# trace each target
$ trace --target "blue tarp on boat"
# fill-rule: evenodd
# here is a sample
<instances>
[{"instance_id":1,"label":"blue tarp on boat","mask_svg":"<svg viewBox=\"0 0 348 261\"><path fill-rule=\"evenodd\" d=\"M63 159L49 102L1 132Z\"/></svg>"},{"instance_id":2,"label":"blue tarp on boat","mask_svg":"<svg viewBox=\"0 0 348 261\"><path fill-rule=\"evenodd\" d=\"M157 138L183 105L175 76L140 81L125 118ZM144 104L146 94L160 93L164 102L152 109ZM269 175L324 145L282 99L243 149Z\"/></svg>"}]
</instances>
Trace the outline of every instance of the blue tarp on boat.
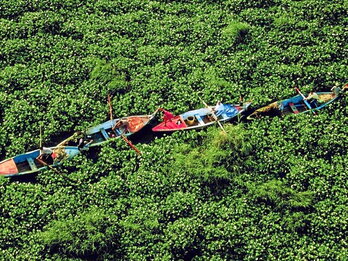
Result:
<instances>
[{"instance_id":1,"label":"blue tarp on boat","mask_svg":"<svg viewBox=\"0 0 348 261\"><path fill-rule=\"evenodd\" d=\"M218 116L220 116L222 114L226 114L228 118L229 118L233 117L239 113L239 110L234 106L230 104L220 104L223 105L219 107L215 114Z\"/></svg>"},{"instance_id":2,"label":"blue tarp on boat","mask_svg":"<svg viewBox=\"0 0 348 261\"><path fill-rule=\"evenodd\" d=\"M202 117L208 115L212 114L212 109L216 110L214 111L217 116L219 116L223 114L226 114L228 118L229 118L233 117L239 113L239 110L234 106L230 104L219 104L217 107L215 106L210 107L213 109L205 108L199 109L186 112L186 113L181 114L182 118L185 120L190 116L198 115Z\"/></svg>"}]
</instances>

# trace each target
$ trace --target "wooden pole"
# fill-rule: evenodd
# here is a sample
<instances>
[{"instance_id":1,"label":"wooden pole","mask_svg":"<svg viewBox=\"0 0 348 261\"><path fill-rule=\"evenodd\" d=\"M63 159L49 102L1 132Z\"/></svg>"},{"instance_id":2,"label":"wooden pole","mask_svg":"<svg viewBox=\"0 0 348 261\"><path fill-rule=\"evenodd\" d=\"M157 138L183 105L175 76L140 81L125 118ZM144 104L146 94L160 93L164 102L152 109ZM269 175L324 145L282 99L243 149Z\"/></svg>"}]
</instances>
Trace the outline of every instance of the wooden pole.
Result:
<instances>
[{"instance_id":1,"label":"wooden pole","mask_svg":"<svg viewBox=\"0 0 348 261\"><path fill-rule=\"evenodd\" d=\"M303 101L310 111L315 115L316 115L316 113L312 108L308 101L307 102L306 98L302 93L299 88L295 86L295 90L300 94L303 99Z\"/></svg>"},{"instance_id":2,"label":"wooden pole","mask_svg":"<svg viewBox=\"0 0 348 261\"><path fill-rule=\"evenodd\" d=\"M36 160L45 166L46 166L50 169L59 174L60 174L60 172L48 164L44 161L39 158L40 156L37 158L36 159Z\"/></svg>"},{"instance_id":3,"label":"wooden pole","mask_svg":"<svg viewBox=\"0 0 348 261\"><path fill-rule=\"evenodd\" d=\"M211 111L214 119L218 124L221 129L222 129L225 134L227 134L226 130L224 129L222 125L218 119L216 115L211 107L206 104L208 103L206 103L199 97L198 97L203 104Z\"/></svg>"},{"instance_id":4,"label":"wooden pole","mask_svg":"<svg viewBox=\"0 0 348 261\"><path fill-rule=\"evenodd\" d=\"M108 94L108 98L109 112L111 122L113 119L113 113L112 109L111 98L110 94Z\"/></svg>"},{"instance_id":5,"label":"wooden pole","mask_svg":"<svg viewBox=\"0 0 348 261\"><path fill-rule=\"evenodd\" d=\"M39 144L40 151L42 148L42 122L40 122L40 127L39 125L40 130L39 128L40 135L40 139Z\"/></svg>"},{"instance_id":6,"label":"wooden pole","mask_svg":"<svg viewBox=\"0 0 348 261\"><path fill-rule=\"evenodd\" d=\"M136 148L130 140L123 134L121 136L124 141L139 155L140 155L142 154L140 150Z\"/></svg>"}]
</instances>

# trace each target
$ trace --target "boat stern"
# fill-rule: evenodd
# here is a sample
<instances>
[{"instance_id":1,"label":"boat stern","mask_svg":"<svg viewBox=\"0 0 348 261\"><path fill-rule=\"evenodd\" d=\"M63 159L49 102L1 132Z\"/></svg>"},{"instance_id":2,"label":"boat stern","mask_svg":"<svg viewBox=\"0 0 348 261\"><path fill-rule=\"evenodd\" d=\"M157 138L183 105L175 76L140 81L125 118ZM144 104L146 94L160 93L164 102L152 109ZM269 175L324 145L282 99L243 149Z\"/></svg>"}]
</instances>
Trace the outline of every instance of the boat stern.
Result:
<instances>
[{"instance_id":1,"label":"boat stern","mask_svg":"<svg viewBox=\"0 0 348 261\"><path fill-rule=\"evenodd\" d=\"M1 162L0 163L0 176L9 176L18 174L19 172L17 167L16 164L12 158L11 159L5 160Z\"/></svg>"}]
</instances>

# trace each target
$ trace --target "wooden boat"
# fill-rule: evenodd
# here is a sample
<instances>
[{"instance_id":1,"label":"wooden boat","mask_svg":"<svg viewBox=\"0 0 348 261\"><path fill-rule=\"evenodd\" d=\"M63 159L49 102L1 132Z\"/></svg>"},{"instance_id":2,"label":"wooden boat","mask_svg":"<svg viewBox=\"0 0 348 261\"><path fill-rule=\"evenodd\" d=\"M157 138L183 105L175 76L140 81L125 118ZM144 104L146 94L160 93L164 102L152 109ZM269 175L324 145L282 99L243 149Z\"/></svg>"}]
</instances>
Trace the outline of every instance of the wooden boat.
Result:
<instances>
[{"instance_id":1,"label":"wooden boat","mask_svg":"<svg viewBox=\"0 0 348 261\"><path fill-rule=\"evenodd\" d=\"M91 143L88 146L90 147L97 146L102 144L108 140L114 138L120 138L122 135L127 137L134 134L139 131L144 127L154 118L155 114L150 115L142 115L125 117L123 118L110 120L96 126L90 128L85 132L86 138L87 143Z\"/></svg>"},{"instance_id":2,"label":"wooden boat","mask_svg":"<svg viewBox=\"0 0 348 261\"><path fill-rule=\"evenodd\" d=\"M318 100L314 99L310 100L304 100L304 96L300 94L285 100L277 101L256 110L247 117L248 120L252 120L258 118L266 116L278 116L290 114L295 114L312 112L314 113L319 110L336 100L340 96L332 92L316 92L319 98Z\"/></svg>"},{"instance_id":3,"label":"wooden boat","mask_svg":"<svg viewBox=\"0 0 348 261\"><path fill-rule=\"evenodd\" d=\"M68 146L66 147L55 147L45 148L42 150L39 149L22 154L16 156L5 160L0 162L0 176L5 176L5 177L22 175L27 174L35 173L41 171L50 167L54 167L60 165L63 160L69 159L75 156L80 153L78 147Z\"/></svg>"},{"instance_id":4,"label":"wooden boat","mask_svg":"<svg viewBox=\"0 0 348 261\"><path fill-rule=\"evenodd\" d=\"M171 119L166 119L152 129L155 132L167 132L179 130L184 130L197 129L212 125L217 121L222 122L228 121L244 112L250 105L252 103L248 102L243 105L223 104L222 103L218 105L200 109L189 111L180 115L172 117ZM216 119L214 116L215 113Z\"/></svg>"}]
</instances>

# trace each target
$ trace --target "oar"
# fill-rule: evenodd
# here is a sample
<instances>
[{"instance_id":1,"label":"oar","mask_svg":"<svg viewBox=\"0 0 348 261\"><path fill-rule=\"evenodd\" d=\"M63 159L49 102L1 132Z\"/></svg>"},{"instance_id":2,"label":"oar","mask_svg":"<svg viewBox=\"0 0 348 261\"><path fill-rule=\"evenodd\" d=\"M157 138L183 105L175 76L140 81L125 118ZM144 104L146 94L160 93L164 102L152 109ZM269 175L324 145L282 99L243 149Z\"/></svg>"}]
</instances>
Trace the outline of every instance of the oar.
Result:
<instances>
[{"instance_id":1,"label":"oar","mask_svg":"<svg viewBox=\"0 0 348 261\"><path fill-rule=\"evenodd\" d=\"M42 164L55 172L59 174L61 174L59 171L48 164L44 161L39 158L41 156L39 156L35 159Z\"/></svg>"},{"instance_id":2,"label":"oar","mask_svg":"<svg viewBox=\"0 0 348 261\"><path fill-rule=\"evenodd\" d=\"M42 122L40 122L39 130L40 134L39 147L41 151L42 148Z\"/></svg>"},{"instance_id":3,"label":"oar","mask_svg":"<svg viewBox=\"0 0 348 261\"><path fill-rule=\"evenodd\" d=\"M204 102L204 100L199 97L198 97L200 100L211 112L215 121L217 122L219 126L223 131L226 135L227 133L218 119L216 114L214 113L213 109Z\"/></svg>"},{"instance_id":4,"label":"oar","mask_svg":"<svg viewBox=\"0 0 348 261\"><path fill-rule=\"evenodd\" d=\"M123 134L121 136L124 141L139 155L142 155L141 151L135 147L131 141Z\"/></svg>"},{"instance_id":5,"label":"oar","mask_svg":"<svg viewBox=\"0 0 348 261\"><path fill-rule=\"evenodd\" d=\"M122 133L120 135L125 142L134 150L135 150L138 155L140 155L142 154L140 150L136 148L130 140ZM111 122L112 124L113 118L113 114L111 100L110 93L108 96L108 101L110 117ZM121 121L120 119L112 128L113 131L117 123Z\"/></svg>"},{"instance_id":6,"label":"oar","mask_svg":"<svg viewBox=\"0 0 348 261\"><path fill-rule=\"evenodd\" d=\"M51 170L58 174L59 174L65 179L74 183L72 184L75 185L76 181L72 179L67 176L63 175L63 173L59 172L59 171L48 164L42 160L38 158L36 158L36 160L45 166L46 166Z\"/></svg>"},{"instance_id":7,"label":"oar","mask_svg":"<svg viewBox=\"0 0 348 261\"><path fill-rule=\"evenodd\" d=\"M308 108L313 114L316 114L315 111L313 111L311 106L307 100L304 98L306 98L299 89L298 87L295 87L295 89L302 97L305 104Z\"/></svg>"}]
</instances>

